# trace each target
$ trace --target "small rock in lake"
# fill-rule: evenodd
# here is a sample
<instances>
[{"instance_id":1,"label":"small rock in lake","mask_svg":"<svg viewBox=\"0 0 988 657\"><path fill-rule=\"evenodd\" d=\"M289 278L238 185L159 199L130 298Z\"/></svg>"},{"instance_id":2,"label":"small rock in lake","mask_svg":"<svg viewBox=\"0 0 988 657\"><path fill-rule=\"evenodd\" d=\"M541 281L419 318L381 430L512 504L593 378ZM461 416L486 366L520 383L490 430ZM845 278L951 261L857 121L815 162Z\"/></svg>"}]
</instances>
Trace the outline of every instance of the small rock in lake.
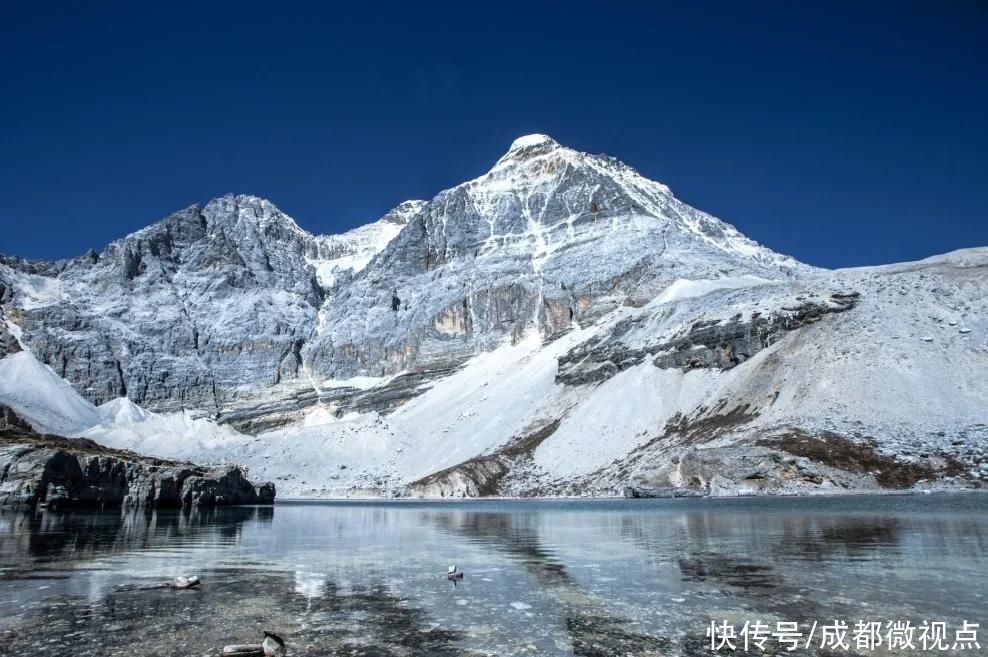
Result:
<instances>
[{"instance_id":1,"label":"small rock in lake","mask_svg":"<svg viewBox=\"0 0 988 657\"><path fill-rule=\"evenodd\" d=\"M176 589L186 589L198 586L201 582L200 578L194 575L189 577L181 576L175 577L170 583L171 588Z\"/></svg>"},{"instance_id":2,"label":"small rock in lake","mask_svg":"<svg viewBox=\"0 0 988 657\"><path fill-rule=\"evenodd\" d=\"M262 646L254 644L232 644L224 647L222 651L223 657L263 657L265 654Z\"/></svg>"},{"instance_id":3,"label":"small rock in lake","mask_svg":"<svg viewBox=\"0 0 988 657\"><path fill-rule=\"evenodd\" d=\"M461 579L465 576L463 572L458 570L456 565L451 565L453 566L449 566L447 573L447 579L452 580L456 580Z\"/></svg>"},{"instance_id":4,"label":"small rock in lake","mask_svg":"<svg viewBox=\"0 0 988 657\"><path fill-rule=\"evenodd\" d=\"M275 634L265 631L264 633L265 637L262 644L263 652L266 657L283 657L287 654L286 645L282 638Z\"/></svg>"}]
</instances>

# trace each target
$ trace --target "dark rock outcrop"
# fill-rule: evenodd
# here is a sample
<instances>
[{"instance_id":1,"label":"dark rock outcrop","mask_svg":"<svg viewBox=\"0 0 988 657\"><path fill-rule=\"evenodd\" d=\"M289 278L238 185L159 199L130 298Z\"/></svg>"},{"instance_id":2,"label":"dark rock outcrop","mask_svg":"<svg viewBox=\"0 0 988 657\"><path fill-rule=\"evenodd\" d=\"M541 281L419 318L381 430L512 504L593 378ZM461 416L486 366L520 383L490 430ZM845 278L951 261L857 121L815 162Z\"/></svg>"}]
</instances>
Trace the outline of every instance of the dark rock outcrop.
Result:
<instances>
[{"instance_id":1,"label":"dark rock outcrop","mask_svg":"<svg viewBox=\"0 0 988 657\"><path fill-rule=\"evenodd\" d=\"M859 292L833 294L821 301L803 301L767 314L755 312L745 319L740 313L728 318L705 319L694 322L668 341L634 349L623 344L622 337L644 321L643 316L617 323L608 339L578 346L559 359L559 371L555 381L568 385L583 385L601 382L628 368L636 366L654 353L653 365L662 369L676 368L687 370L702 368L730 369L777 341L786 333L819 321L827 315L853 309L859 300Z\"/></svg>"},{"instance_id":2,"label":"dark rock outcrop","mask_svg":"<svg viewBox=\"0 0 988 657\"><path fill-rule=\"evenodd\" d=\"M526 488L524 478L535 450L558 429L562 420L556 419L524 435L515 437L505 446L491 454L476 457L427 476L410 484L403 494L414 497L488 497L505 495L536 496L536 492Z\"/></svg>"},{"instance_id":3,"label":"dark rock outcrop","mask_svg":"<svg viewBox=\"0 0 988 657\"><path fill-rule=\"evenodd\" d=\"M0 307L0 359L10 354L21 351L20 345L16 338L8 329L5 320L4 311ZM2 298L6 287L0 282L0 298Z\"/></svg>"},{"instance_id":4,"label":"dark rock outcrop","mask_svg":"<svg viewBox=\"0 0 988 657\"><path fill-rule=\"evenodd\" d=\"M743 321L738 314L725 321L703 321L695 323L681 336L658 347L658 355L653 362L657 367L690 369L701 368L713 368L728 369L737 365L774 342L784 333L818 321L827 314L849 310L857 303L859 293L833 294L828 301L820 302L807 301L796 306L783 309L768 316L753 313L748 321Z\"/></svg>"},{"instance_id":5,"label":"dark rock outcrop","mask_svg":"<svg viewBox=\"0 0 988 657\"><path fill-rule=\"evenodd\" d=\"M18 415L15 411L8 406L0 403L0 430L13 429L32 433L33 429L29 423Z\"/></svg>"},{"instance_id":6,"label":"dark rock outcrop","mask_svg":"<svg viewBox=\"0 0 988 657\"><path fill-rule=\"evenodd\" d=\"M239 466L204 467L188 463L145 457L131 452L106 448L86 439L71 439L35 433L18 426L16 414L10 420L4 412L5 427L0 428L0 506L97 507L143 506L151 507L214 506L240 504L272 504L276 495L273 483L255 484L248 480L245 469Z\"/></svg>"},{"instance_id":7,"label":"dark rock outcrop","mask_svg":"<svg viewBox=\"0 0 988 657\"><path fill-rule=\"evenodd\" d=\"M402 373L382 385L369 389L362 389L348 386L334 387L317 390L311 387L297 388L288 396L260 403L245 404L218 416L216 421L221 424L229 424L239 431L254 434L281 428L303 419L305 410L318 403L333 408L336 416L341 417L350 412L389 414L407 401L429 390L432 382L456 372L456 367Z\"/></svg>"}]
</instances>

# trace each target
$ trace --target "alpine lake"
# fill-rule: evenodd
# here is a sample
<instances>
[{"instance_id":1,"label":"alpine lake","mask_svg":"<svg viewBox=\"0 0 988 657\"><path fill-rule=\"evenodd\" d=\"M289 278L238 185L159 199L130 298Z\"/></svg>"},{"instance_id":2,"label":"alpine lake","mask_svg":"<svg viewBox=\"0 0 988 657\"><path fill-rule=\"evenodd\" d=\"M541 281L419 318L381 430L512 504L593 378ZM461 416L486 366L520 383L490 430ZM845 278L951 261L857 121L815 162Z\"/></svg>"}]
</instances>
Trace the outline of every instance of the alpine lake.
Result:
<instances>
[{"instance_id":1,"label":"alpine lake","mask_svg":"<svg viewBox=\"0 0 988 657\"><path fill-rule=\"evenodd\" d=\"M233 507L208 510L0 512L0 656L219 656L226 644L259 644L266 629L285 638L289 655L386 657L573 656L606 657L730 654L855 655L988 654L988 494L934 494L902 496L713 499L286 502L270 507ZM913 627L943 621L947 631L942 650L923 651L917 628L913 649L893 647L884 632L888 623L909 621ZM883 643L862 648L851 636L858 621L881 622ZM769 626L770 640L745 652L739 632L746 622ZM821 645L821 625L847 622L847 648ZM979 648L955 647L955 631L965 622L980 623ZM771 636L780 623L797 622L801 637L794 646ZM179 575L199 575L200 587L174 591L163 584ZM737 640L714 647L726 634L725 626L737 628ZM456 564L464 579L449 581L446 568Z\"/></svg>"}]
</instances>

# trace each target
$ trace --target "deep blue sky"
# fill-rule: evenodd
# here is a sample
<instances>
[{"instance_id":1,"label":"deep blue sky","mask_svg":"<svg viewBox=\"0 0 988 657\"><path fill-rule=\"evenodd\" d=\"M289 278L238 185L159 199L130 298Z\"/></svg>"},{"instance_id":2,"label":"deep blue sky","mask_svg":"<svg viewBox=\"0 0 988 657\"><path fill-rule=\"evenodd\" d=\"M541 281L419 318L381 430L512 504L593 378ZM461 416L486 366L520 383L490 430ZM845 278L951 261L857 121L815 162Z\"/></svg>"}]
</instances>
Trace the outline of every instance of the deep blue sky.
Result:
<instances>
[{"instance_id":1,"label":"deep blue sky","mask_svg":"<svg viewBox=\"0 0 988 657\"><path fill-rule=\"evenodd\" d=\"M485 171L518 135L542 131L579 150L610 153L672 188L679 197L734 224L753 239L815 265L842 266L915 259L961 247L988 245L988 3L969 0L874 2L503 2L203 3L0 0L0 252L37 257L66 257L103 244L182 207L232 191L266 196L312 232L336 232L373 220L405 198L425 198Z\"/></svg>"}]
</instances>

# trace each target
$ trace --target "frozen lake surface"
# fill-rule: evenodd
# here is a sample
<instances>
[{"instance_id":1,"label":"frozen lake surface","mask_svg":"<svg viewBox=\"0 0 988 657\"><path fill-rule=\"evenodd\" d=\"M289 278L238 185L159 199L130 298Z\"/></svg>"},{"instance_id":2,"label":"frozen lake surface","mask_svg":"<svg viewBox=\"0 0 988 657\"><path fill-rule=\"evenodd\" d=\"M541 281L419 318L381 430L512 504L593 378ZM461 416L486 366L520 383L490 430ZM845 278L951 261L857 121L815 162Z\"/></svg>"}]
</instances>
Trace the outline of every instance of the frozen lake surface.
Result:
<instances>
[{"instance_id":1,"label":"frozen lake surface","mask_svg":"<svg viewBox=\"0 0 988 657\"><path fill-rule=\"evenodd\" d=\"M216 656L226 643L259 643L263 629L285 637L292 655L430 656L475 655L625 656L712 654L706 632L711 620L741 626L746 622L799 621L805 640L812 623L875 621L946 621L949 645L962 621L988 623L988 495L971 494L840 498L674 500L285 503L272 508L234 508L194 512L0 512L0 655ZM925 654L921 651L856 650L842 652L819 649L819 630L809 644L789 653L770 640L765 654ZM204 582L199 590L177 591L151 587L180 574L199 574ZM456 585L445 579L446 567L456 563L467 575ZM979 632L982 648L957 654L988 654L988 631Z\"/></svg>"}]
</instances>

